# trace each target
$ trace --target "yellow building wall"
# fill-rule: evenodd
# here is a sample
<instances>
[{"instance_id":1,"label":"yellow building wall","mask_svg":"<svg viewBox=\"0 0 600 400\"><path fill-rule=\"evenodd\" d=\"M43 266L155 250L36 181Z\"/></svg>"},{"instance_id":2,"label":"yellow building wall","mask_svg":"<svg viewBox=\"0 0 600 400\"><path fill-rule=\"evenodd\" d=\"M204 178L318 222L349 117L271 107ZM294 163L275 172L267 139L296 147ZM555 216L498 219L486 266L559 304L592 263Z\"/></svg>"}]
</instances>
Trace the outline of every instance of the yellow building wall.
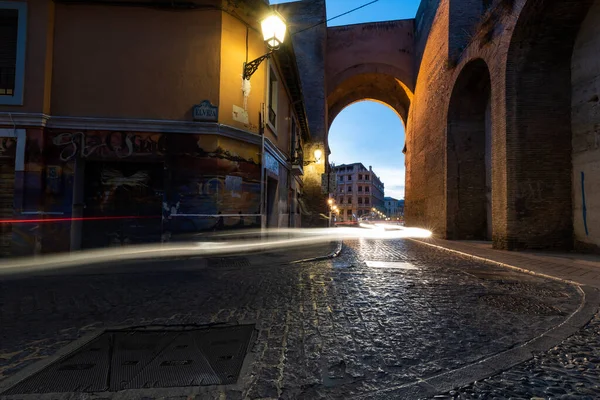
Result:
<instances>
[{"instance_id":1,"label":"yellow building wall","mask_svg":"<svg viewBox=\"0 0 600 400\"><path fill-rule=\"evenodd\" d=\"M54 48L51 114L59 116L86 116L181 120L192 120L192 106L208 99L214 104L219 103L219 85L221 34L221 10L181 11L177 12L139 7L116 7L57 3L55 10Z\"/></svg>"},{"instance_id":2,"label":"yellow building wall","mask_svg":"<svg viewBox=\"0 0 600 400\"><path fill-rule=\"evenodd\" d=\"M242 115L234 115L234 106L244 109L244 98L242 90L242 81L243 65L246 60L251 61L267 53L260 31L248 27L241 21L229 14L222 12L221 38L220 90L219 109L219 123L231 126L256 133L259 131L259 115L261 104L265 102L265 94L266 70L267 62L263 62L251 78L251 92L247 102L247 124ZM248 48L246 53L246 43L248 43Z\"/></svg>"}]
</instances>

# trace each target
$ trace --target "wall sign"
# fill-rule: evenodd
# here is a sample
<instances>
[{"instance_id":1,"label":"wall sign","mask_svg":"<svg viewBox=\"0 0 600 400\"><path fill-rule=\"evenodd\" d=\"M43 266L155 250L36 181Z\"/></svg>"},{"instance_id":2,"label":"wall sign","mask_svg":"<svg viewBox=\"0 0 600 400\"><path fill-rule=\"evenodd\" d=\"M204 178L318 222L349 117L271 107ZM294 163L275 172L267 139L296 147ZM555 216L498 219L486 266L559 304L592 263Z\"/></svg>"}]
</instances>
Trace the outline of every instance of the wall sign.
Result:
<instances>
[{"instance_id":1,"label":"wall sign","mask_svg":"<svg viewBox=\"0 0 600 400\"><path fill-rule=\"evenodd\" d=\"M193 118L195 121L212 122L218 122L218 106L213 106L209 100L203 100L199 105L194 105L193 110Z\"/></svg>"},{"instance_id":2,"label":"wall sign","mask_svg":"<svg viewBox=\"0 0 600 400\"><path fill-rule=\"evenodd\" d=\"M279 163L272 155L267 152L266 151L264 155L265 161L265 168L270 171L277 175L279 175Z\"/></svg>"}]
</instances>

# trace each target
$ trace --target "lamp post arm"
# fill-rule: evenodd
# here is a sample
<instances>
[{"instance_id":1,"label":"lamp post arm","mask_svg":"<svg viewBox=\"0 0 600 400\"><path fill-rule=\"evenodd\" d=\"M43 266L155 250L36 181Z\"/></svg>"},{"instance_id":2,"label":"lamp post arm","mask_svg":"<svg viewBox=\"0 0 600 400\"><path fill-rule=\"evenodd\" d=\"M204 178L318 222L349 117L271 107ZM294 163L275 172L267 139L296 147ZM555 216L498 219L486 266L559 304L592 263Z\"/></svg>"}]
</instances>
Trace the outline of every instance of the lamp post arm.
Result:
<instances>
[{"instance_id":1,"label":"lamp post arm","mask_svg":"<svg viewBox=\"0 0 600 400\"><path fill-rule=\"evenodd\" d=\"M270 52L252 61L245 63L244 64L244 70L243 75L244 79L250 79L250 78L256 71L262 62L266 59L270 58L271 54L272 56L273 51L270 51Z\"/></svg>"}]
</instances>

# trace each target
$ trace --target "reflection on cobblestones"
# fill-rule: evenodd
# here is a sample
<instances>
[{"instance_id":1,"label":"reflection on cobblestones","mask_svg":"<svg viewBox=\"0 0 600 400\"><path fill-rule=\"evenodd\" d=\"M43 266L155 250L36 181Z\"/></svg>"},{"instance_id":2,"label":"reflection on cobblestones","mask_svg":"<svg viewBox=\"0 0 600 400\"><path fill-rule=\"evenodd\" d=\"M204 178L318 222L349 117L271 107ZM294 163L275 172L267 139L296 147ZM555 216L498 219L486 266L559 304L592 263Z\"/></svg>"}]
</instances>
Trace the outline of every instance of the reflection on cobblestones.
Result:
<instances>
[{"instance_id":1,"label":"reflection on cobblestones","mask_svg":"<svg viewBox=\"0 0 600 400\"><path fill-rule=\"evenodd\" d=\"M448 393L444 395L436 396L436 399L483 399L500 398L529 399L533 398L546 399L587 399L591 400L600 398L600 348L597 341L600 336L600 316L597 316L582 330L548 352L536 355L532 360L515 367L498 375Z\"/></svg>"},{"instance_id":2,"label":"reflection on cobblestones","mask_svg":"<svg viewBox=\"0 0 600 400\"><path fill-rule=\"evenodd\" d=\"M115 325L228 323L242 321L256 321L259 330L258 339L251 352L256 361L241 381L244 391L226 390L227 398L270 398L293 399L346 398L354 395L405 383L457 368L504 350L540 334L564 320L564 316L577 308L581 300L576 288L566 284L483 264L408 241L358 240L346 243L341 256L335 260L291 265L273 264L256 267L210 266L194 271L42 278L0 283L0 308L2 348L0 352L0 377L9 376L31 362L53 354L66 343L94 329ZM385 261L409 263L418 269L370 268L365 261ZM197 398L220 398L222 389L214 389ZM517 292L521 307L513 312ZM485 301L490 296L494 296L494 302Z\"/></svg>"}]
</instances>

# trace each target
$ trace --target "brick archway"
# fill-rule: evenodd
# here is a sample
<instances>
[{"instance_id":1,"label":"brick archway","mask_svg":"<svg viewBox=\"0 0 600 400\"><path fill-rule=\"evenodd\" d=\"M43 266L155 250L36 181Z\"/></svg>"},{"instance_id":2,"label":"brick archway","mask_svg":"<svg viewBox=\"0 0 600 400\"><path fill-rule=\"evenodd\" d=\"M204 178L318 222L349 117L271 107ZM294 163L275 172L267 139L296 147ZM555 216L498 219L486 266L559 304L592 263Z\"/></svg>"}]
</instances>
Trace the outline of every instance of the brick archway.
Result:
<instances>
[{"instance_id":1,"label":"brick archway","mask_svg":"<svg viewBox=\"0 0 600 400\"><path fill-rule=\"evenodd\" d=\"M337 115L347 106L360 100L371 100L383 103L395 110L405 125L414 90L414 42L413 38L414 20L391 21L334 27L327 29L326 85L327 103L327 127L329 128Z\"/></svg>"},{"instance_id":2,"label":"brick archway","mask_svg":"<svg viewBox=\"0 0 600 400\"><path fill-rule=\"evenodd\" d=\"M478 59L465 65L457 79L449 102L447 133L447 177L446 181L447 199L447 238L457 240L491 240L492 215L491 209L491 81L488 66L483 60Z\"/></svg>"},{"instance_id":3,"label":"brick archway","mask_svg":"<svg viewBox=\"0 0 600 400\"><path fill-rule=\"evenodd\" d=\"M573 198L575 194L572 141L575 137L572 116L573 87L572 60L577 36L594 0L543 0L539 1L528 1L521 12L512 37L507 60L506 84L507 128L506 145L508 150L507 165L508 247L512 249L525 248L545 248L550 247L567 249L573 247Z\"/></svg>"},{"instance_id":4,"label":"brick archway","mask_svg":"<svg viewBox=\"0 0 600 400\"><path fill-rule=\"evenodd\" d=\"M410 103L410 98L404 87L400 81L392 76L373 73L366 73L353 76L340 84L327 98L328 112L328 129L337 115L346 107L356 102L364 100L370 100L382 103L388 106L396 112L404 124L406 125Z\"/></svg>"}]
</instances>

